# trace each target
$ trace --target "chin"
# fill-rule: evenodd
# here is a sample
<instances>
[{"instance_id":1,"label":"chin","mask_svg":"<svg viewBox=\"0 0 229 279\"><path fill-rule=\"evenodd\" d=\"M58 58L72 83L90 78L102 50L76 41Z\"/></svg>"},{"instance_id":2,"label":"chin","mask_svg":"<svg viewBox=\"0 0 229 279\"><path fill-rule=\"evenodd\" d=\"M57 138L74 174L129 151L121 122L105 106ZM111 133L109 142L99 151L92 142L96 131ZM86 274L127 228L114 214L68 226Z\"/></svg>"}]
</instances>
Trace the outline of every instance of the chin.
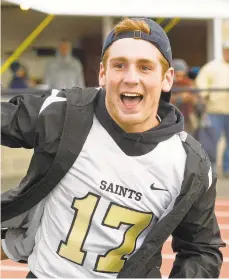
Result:
<instances>
[{"instance_id":1,"label":"chin","mask_svg":"<svg viewBox=\"0 0 229 279\"><path fill-rule=\"evenodd\" d=\"M136 114L137 115L126 115L118 118L118 122L122 124L123 125L135 125L140 124L145 121L144 120L141 116L140 116Z\"/></svg>"}]
</instances>

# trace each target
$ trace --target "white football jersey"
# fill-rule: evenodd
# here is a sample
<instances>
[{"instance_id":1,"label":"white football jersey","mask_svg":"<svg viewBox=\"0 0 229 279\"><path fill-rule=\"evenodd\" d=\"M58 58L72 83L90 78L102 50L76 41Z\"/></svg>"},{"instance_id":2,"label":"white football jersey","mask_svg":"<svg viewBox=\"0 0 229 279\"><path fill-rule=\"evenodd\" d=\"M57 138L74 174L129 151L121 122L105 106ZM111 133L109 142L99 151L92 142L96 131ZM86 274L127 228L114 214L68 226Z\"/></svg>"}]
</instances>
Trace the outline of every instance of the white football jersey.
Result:
<instances>
[{"instance_id":1,"label":"white football jersey","mask_svg":"<svg viewBox=\"0 0 229 279\"><path fill-rule=\"evenodd\" d=\"M132 157L127 155L122 151L109 134L100 124L95 116L93 125L80 154L71 168L57 186L46 199L42 220L36 236L36 244L28 261L30 270L39 278L50 277L58 278L109 277L115 277L131 255L137 251L154 224L169 212L173 207L176 197L179 195L183 179L186 156L179 133L169 139L158 144L156 148L145 155Z\"/></svg>"}]
</instances>

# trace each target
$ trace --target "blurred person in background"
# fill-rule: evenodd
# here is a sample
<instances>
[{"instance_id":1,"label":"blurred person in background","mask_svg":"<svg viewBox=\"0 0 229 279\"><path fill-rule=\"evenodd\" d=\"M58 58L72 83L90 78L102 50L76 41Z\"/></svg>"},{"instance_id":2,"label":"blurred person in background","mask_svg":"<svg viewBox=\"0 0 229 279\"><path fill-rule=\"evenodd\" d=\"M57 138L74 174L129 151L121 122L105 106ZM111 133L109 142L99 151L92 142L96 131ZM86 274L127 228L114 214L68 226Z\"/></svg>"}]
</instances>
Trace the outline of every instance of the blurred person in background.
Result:
<instances>
[{"instance_id":1,"label":"blurred person in background","mask_svg":"<svg viewBox=\"0 0 229 279\"><path fill-rule=\"evenodd\" d=\"M28 82L28 76L26 67L22 65L18 62L15 62L11 64L11 67L10 67L13 74L13 77L9 84L9 88L14 89L22 89L27 88L29 87Z\"/></svg>"},{"instance_id":2,"label":"blurred person in background","mask_svg":"<svg viewBox=\"0 0 229 279\"><path fill-rule=\"evenodd\" d=\"M191 91L186 90L181 92L180 91L176 92L176 90L172 95L171 102L177 106L180 110L184 116L185 122L185 129L188 133L193 134L197 124L197 121L196 116L194 111L194 107L197 101L197 97L196 94L191 92ZM177 89L185 87L188 89L189 87L192 88L194 87L194 82L193 80L189 78L188 74L189 72L189 68L186 62L182 59L173 59L172 63L175 73L173 88L177 88Z\"/></svg>"},{"instance_id":3,"label":"blurred person in background","mask_svg":"<svg viewBox=\"0 0 229 279\"><path fill-rule=\"evenodd\" d=\"M66 88L71 88L75 86L83 88L85 85L82 63L77 59L72 56L72 47L71 42L65 39L62 39L58 47L58 51L56 57L47 67L45 79L45 83L47 84L49 88L61 89Z\"/></svg>"},{"instance_id":4,"label":"blurred person in background","mask_svg":"<svg viewBox=\"0 0 229 279\"><path fill-rule=\"evenodd\" d=\"M229 178L229 90L226 91L205 91L201 93L206 103L206 109L210 120L213 127L214 127L217 141L218 142L223 132L226 139L226 146L223 157L223 172L225 177ZM202 67L196 79L196 85L201 89L207 89L216 88L229 89L229 41L223 44L223 56L222 60L214 60L209 62Z\"/></svg>"},{"instance_id":5,"label":"blurred person in background","mask_svg":"<svg viewBox=\"0 0 229 279\"><path fill-rule=\"evenodd\" d=\"M200 67L195 66L193 67L192 67L189 69L188 76L192 81L193 79L193 81L195 84L195 80L199 72L200 68Z\"/></svg>"}]
</instances>

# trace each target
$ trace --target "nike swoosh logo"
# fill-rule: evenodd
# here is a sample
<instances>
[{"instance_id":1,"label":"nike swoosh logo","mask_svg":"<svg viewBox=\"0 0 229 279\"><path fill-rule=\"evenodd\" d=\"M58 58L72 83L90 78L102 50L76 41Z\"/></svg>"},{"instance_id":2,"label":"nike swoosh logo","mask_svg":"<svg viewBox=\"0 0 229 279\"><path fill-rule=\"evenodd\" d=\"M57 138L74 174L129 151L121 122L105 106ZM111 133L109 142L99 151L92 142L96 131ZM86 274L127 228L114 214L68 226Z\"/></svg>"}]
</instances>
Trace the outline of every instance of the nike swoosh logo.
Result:
<instances>
[{"instance_id":1,"label":"nike swoosh logo","mask_svg":"<svg viewBox=\"0 0 229 279\"><path fill-rule=\"evenodd\" d=\"M160 188L158 188L154 186L155 184L154 182L153 185L152 183L150 187L152 191L153 190L157 190L164 191L168 191L168 190Z\"/></svg>"}]
</instances>

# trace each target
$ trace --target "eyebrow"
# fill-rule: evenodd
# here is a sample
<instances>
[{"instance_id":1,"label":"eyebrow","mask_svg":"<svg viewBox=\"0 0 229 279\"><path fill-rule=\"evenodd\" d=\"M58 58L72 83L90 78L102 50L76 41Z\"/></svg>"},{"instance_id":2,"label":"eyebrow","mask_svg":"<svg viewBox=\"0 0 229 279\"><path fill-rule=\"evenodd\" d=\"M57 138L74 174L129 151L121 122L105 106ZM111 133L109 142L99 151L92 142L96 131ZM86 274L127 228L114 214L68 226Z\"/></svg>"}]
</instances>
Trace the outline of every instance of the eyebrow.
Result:
<instances>
[{"instance_id":1,"label":"eyebrow","mask_svg":"<svg viewBox=\"0 0 229 279\"><path fill-rule=\"evenodd\" d=\"M137 63L141 63L152 64L156 65L156 62L152 60L143 58L139 58L141 59L137 59ZM128 60L126 57L113 57L115 58L111 58L110 61L111 62L118 61L122 61L124 62Z\"/></svg>"}]
</instances>

